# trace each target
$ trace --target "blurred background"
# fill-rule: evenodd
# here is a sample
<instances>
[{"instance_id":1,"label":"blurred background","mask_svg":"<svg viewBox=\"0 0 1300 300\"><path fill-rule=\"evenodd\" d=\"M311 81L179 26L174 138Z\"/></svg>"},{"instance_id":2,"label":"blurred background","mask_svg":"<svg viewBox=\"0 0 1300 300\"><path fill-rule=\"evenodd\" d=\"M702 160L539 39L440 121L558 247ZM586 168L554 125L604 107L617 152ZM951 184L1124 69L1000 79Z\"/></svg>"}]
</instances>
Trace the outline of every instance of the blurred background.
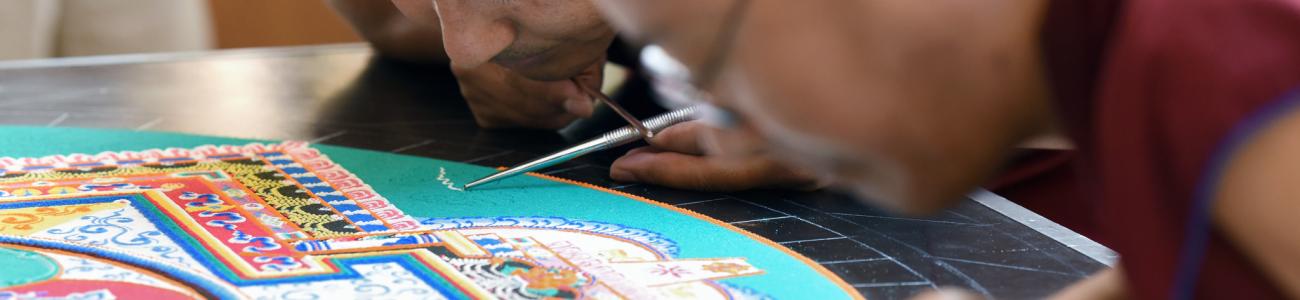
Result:
<instances>
[{"instance_id":1,"label":"blurred background","mask_svg":"<svg viewBox=\"0 0 1300 300\"><path fill-rule=\"evenodd\" d=\"M358 42L362 41L323 0L0 0L0 41L0 60L115 54L209 50L214 49L308 45Z\"/></svg>"}]
</instances>

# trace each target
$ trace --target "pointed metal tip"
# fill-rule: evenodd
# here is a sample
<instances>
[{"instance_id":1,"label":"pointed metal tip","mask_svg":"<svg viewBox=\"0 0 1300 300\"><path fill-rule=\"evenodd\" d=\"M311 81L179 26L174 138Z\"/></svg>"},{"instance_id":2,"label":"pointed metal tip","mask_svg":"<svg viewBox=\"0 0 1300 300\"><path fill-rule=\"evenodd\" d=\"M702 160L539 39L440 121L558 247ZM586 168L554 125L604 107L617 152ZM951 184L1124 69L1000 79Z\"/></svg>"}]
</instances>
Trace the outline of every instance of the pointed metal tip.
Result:
<instances>
[{"instance_id":1,"label":"pointed metal tip","mask_svg":"<svg viewBox=\"0 0 1300 300\"><path fill-rule=\"evenodd\" d=\"M486 177L476 180L464 185L460 190L465 191L469 190L474 187L484 184L491 176L487 177Z\"/></svg>"}]
</instances>

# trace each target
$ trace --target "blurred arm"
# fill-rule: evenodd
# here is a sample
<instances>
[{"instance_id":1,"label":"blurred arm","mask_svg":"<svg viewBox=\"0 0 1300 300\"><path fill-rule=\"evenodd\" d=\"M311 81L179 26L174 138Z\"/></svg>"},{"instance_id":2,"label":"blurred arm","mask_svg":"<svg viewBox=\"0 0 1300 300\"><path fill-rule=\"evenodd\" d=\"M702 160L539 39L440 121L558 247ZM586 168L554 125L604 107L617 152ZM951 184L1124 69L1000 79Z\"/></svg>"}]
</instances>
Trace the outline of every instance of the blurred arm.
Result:
<instances>
[{"instance_id":1,"label":"blurred arm","mask_svg":"<svg viewBox=\"0 0 1300 300\"><path fill-rule=\"evenodd\" d=\"M1295 234L1299 223L1294 213L1300 209L1300 185L1296 175L1300 167L1300 132L1300 112L1292 112L1264 131L1255 133L1245 145L1237 150L1221 179L1212 212L1214 222L1243 253L1247 255L1272 282L1290 297L1300 297L1300 255L1300 235Z\"/></svg>"},{"instance_id":2,"label":"blurred arm","mask_svg":"<svg viewBox=\"0 0 1300 300\"><path fill-rule=\"evenodd\" d=\"M1109 299L1127 299L1127 290L1121 266L1117 265L1111 268L1100 271L1085 279L1068 287L1064 290L1052 296L1051 299L1061 300L1088 299L1100 300Z\"/></svg>"},{"instance_id":3,"label":"blurred arm","mask_svg":"<svg viewBox=\"0 0 1300 300\"><path fill-rule=\"evenodd\" d=\"M379 54L387 57L411 62L430 63L447 63L448 59L443 47L440 30L435 24L420 24L407 19L390 1L372 0L328 0L329 4L348 21L356 32L368 41Z\"/></svg>"}]
</instances>

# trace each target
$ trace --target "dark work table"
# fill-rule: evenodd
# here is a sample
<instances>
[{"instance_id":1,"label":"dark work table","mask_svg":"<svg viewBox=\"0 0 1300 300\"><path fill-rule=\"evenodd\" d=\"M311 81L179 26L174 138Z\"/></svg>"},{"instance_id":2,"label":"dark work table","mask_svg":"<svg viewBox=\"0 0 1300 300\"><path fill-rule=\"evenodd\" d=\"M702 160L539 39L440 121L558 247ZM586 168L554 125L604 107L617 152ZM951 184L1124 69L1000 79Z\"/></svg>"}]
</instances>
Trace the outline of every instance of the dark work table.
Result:
<instances>
[{"instance_id":1,"label":"dark work table","mask_svg":"<svg viewBox=\"0 0 1300 300\"><path fill-rule=\"evenodd\" d=\"M492 167L513 165L571 144L583 134L613 128L597 121L560 131L490 130L477 127L449 71L435 66L415 66L373 57L365 45L328 46L234 50L192 53L128 55L0 62L0 125L33 125L167 131L255 139L291 139L464 162ZM692 210L759 234L807 256L836 273L870 299L900 299L934 287L957 286L998 299L1041 298L1108 266L1116 257L1108 249L987 191L976 191L957 208L926 218L897 216L834 192L755 191L735 193L705 193L615 182L608 178L608 164L622 152L613 150L552 167L543 173L611 188Z\"/></svg>"}]
</instances>

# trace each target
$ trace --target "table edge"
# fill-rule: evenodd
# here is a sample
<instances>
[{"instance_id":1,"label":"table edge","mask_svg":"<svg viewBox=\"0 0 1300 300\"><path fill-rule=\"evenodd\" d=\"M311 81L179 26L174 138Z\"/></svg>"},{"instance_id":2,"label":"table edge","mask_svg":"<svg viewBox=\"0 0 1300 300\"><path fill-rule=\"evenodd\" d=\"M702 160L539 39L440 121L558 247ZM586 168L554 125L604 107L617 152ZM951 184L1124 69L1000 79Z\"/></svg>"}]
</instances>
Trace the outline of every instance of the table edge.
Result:
<instances>
[{"instance_id":1,"label":"table edge","mask_svg":"<svg viewBox=\"0 0 1300 300\"><path fill-rule=\"evenodd\" d=\"M44 58L9 60L0 62L0 70L88 66L130 64L154 63L255 56L262 57L269 55L288 56L318 55L345 52L354 52L358 50L370 51L366 43L344 43L333 44L302 46L221 49L194 51L121 54Z\"/></svg>"},{"instance_id":2,"label":"table edge","mask_svg":"<svg viewBox=\"0 0 1300 300\"><path fill-rule=\"evenodd\" d=\"M987 190L981 189L968 195L969 198L1030 228L1102 264L1113 267L1118 260L1119 255L1109 248L1087 237L1073 231L1014 203L1003 197Z\"/></svg>"}]
</instances>

